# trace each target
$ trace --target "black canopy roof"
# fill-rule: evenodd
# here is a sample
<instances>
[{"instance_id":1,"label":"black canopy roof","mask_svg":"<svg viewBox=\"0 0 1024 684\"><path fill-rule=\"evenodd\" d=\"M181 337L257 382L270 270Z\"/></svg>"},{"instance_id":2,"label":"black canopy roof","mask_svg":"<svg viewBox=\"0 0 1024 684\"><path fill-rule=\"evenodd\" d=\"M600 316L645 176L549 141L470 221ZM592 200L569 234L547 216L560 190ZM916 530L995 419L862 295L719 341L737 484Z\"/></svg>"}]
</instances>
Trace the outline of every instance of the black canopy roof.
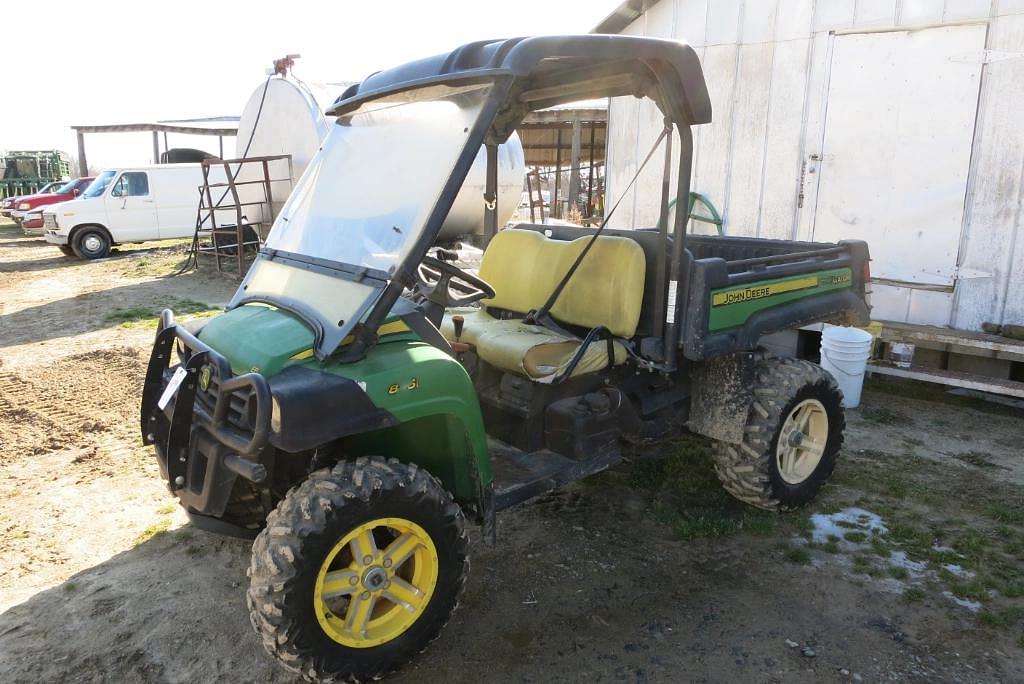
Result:
<instances>
[{"instance_id":1,"label":"black canopy roof","mask_svg":"<svg viewBox=\"0 0 1024 684\"><path fill-rule=\"evenodd\" d=\"M588 34L584 35L517 38L472 42L449 53L411 62L372 74L360 83L349 87L335 102L327 114L339 115L353 110L365 101L410 89L434 84L492 79L503 76L513 77L509 101L494 122L494 131L506 137L527 112L579 100L627 95L653 98L664 114L680 127L711 122L711 107L700 63L694 50L684 42L644 37Z\"/></svg>"}]
</instances>

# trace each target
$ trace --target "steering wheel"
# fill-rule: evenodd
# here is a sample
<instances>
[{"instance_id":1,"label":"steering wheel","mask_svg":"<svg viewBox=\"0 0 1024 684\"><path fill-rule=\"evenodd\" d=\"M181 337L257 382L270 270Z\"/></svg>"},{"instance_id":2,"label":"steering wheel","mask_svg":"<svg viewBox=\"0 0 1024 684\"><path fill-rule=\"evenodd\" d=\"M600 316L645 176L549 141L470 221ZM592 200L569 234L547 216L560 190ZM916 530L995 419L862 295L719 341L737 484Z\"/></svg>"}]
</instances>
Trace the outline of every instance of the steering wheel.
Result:
<instances>
[{"instance_id":1,"label":"steering wheel","mask_svg":"<svg viewBox=\"0 0 1024 684\"><path fill-rule=\"evenodd\" d=\"M460 307L469 305L482 299L491 299L497 296L492 286L485 281L463 270L451 263L426 254L416 271L417 291L427 301L444 308Z\"/></svg>"}]
</instances>

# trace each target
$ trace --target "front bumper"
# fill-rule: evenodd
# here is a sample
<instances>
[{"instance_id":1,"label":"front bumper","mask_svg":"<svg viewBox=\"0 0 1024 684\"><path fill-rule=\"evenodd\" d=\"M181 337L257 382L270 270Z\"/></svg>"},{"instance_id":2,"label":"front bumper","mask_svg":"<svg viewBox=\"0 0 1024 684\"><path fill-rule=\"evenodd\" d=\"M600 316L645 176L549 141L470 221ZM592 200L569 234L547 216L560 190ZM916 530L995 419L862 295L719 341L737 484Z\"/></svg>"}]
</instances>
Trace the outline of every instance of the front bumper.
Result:
<instances>
[{"instance_id":1,"label":"front bumper","mask_svg":"<svg viewBox=\"0 0 1024 684\"><path fill-rule=\"evenodd\" d=\"M44 235L47 243L58 245L67 245L69 241L68 235L59 234L58 230L52 229L46 229Z\"/></svg>"},{"instance_id":2,"label":"front bumper","mask_svg":"<svg viewBox=\"0 0 1024 684\"><path fill-rule=\"evenodd\" d=\"M257 372L234 376L226 359L175 322L170 311L166 309L161 316L159 328L148 365L141 402L141 431L144 444L155 446L161 472L169 487L189 513L217 517L223 515L238 476L259 484L267 479L267 467L259 460L270 435L271 395L267 380ZM162 410L158 402L174 372L179 366L185 370L185 378Z\"/></svg>"},{"instance_id":3,"label":"front bumper","mask_svg":"<svg viewBox=\"0 0 1024 684\"><path fill-rule=\"evenodd\" d=\"M23 231L27 234L40 236L45 233L43 220L41 216L37 215L27 215L27 213L20 224Z\"/></svg>"}]
</instances>

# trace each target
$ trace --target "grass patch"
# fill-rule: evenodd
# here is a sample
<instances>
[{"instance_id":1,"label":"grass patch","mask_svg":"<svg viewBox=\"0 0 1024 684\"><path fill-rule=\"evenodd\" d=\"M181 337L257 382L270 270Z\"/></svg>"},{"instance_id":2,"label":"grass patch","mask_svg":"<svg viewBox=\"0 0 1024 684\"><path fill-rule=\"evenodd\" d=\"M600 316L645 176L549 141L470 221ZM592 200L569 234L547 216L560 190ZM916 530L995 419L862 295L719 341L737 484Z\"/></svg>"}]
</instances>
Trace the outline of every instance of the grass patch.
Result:
<instances>
[{"instance_id":1,"label":"grass patch","mask_svg":"<svg viewBox=\"0 0 1024 684\"><path fill-rule=\"evenodd\" d=\"M132 307L130 308L116 308L106 315L105 321L111 323L117 323L124 327L130 324L155 318L160 314L149 307Z\"/></svg>"},{"instance_id":2,"label":"grass patch","mask_svg":"<svg viewBox=\"0 0 1024 684\"><path fill-rule=\"evenodd\" d=\"M1006 628L1015 626L1019 623L1024 622L1024 607L1019 607L1015 606L995 611L986 610L979 613L978 618L979 622L985 625L998 628Z\"/></svg>"},{"instance_id":3,"label":"grass patch","mask_svg":"<svg viewBox=\"0 0 1024 684\"><path fill-rule=\"evenodd\" d=\"M804 548L800 547L790 547L785 550L784 555L785 559L790 562L801 565L808 565L811 561L810 553Z\"/></svg>"},{"instance_id":4,"label":"grass patch","mask_svg":"<svg viewBox=\"0 0 1024 684\"><path fill-rule=\"evenodd\" d=\"M131 307L129 308L114 308L105 318L105 322L116 324L123 328L140 327L156 328L162 309L155 309L147 307ZM177 299L171 301L166 305L177 315L185 315L195 317L211 316L222 312L223 308L190 299Z\"/></svg>"},{"instance_id":5,"label":"grass patch","mask_svg":"<svg viewBox=\"0 0 1024 684\"><path fill-rule=\"evenodd\" d=\"M914 603L922 601L927 595L924 589L920 587L907 587L902 594L902 599L908 603Z\"/></svg>"},{"instance_id":6,"label":"grass patch","mask_svg":"<svg viewBox=\"0 0 1024 684\"><path fill-rule=\"evenodd\" d=\"M866 407L862 409L861 416L865 421L882 425L895 425L902 422L907 423L912 422L900 414L884 407Z\"/></svg>"},{"instance_id":7,"label":"grass patch","mask_svg":"<svg viewBox=\"0 0 1024 684\"><path fill-rule=\"evenodd\" d=\"M1024 525L1024 500L1010 503L1006 502L993 503L986 506L983 511L986 516L999 523L1006 524Z\"/></svg>"},{"instance_id":8,"label":"grass patch","mask_svg":"<svg viewBox=\"0 0 1024 684\"><path fill-rule=\"evenodd\" d=\"M891 550L887 542L881 537L876 535L871 537L870 544L873 552L880 557L887 558L891 556Z\"/></svg>"},{"instance_id":9,"label":"grass patch","mask_svg":"<svg viewBox=\"0 0 1024 684\"><path fill-rule=\"evenodd\" d=\"M867 574L872 575L876 570L874 563L870 557L863 555L858 555L853 557L852 566L853 571L859 574Z\"/></svg>"},{"instance_id":10,"label":"grass patch","mask_svg":"<svg viewBox=\"0 0 1024 684\"><path fill-rule=\"evenodd\" d=\"M843 534L845 540L855 543L863 543L867 538L867 534L863 532L859 531L850 531Z\"/></svg>"},{"instance_id":11,"label":"grass patch","mask_svg":"<svg viewBox=\"0 0 1024 684\"><path fill-rule=\"evenodd\" d=\"M168 519L163 519L146 527L136 538L134 544L138 545L149 540L163 535L167 533L172 522Z\"/></svg>"},{"instance_id":12,"label":"grass patch","mask_svg":"<svg viewBox=\"0 0 1024 684\"><path fill-rule=\"evenodd\" d=\"M728 537L743 532L764 536L777 534L781 527L791 525L785 518L776 514L755 509L738 501L726 493L713 470L710 442L698 437L686 435L676 440L673 453L664 459L636 462L630 475L630 481L633 486L650 492L655 502L650 510L657 521L670 527L678 538L684 539ZM809 529L809 520L799 518L805 529Z\"/></svg>"},{"instance_id":13,"label":"grass patch","mask_svg":"<svg viewBox=\"0 0 1024 684\"><path fill-rule=\"evenodd\" d=\"M170 514L174 512L178 507L175 503L169 503L157 509L157 514Z\"/></svg>"},{"instance_id":14,"label":"grass patch","mask_svg":"<svg viewBox=\"0 0 1024 684\"><path fill-rule=\"evenodd\" d=\"M65 582L62 588L64 592L69 593L74 592L78 588L76 583L73 581Z\"/></svg>"},{"instance_id":15,"label":"grass patch","mask_svg":"<svg viewBox=\"0 0 1024 684\"><path fill-rule=\"evenodd\" d=\"M899 566L889 566L888 571L889 576L895 579L900 580L906 580L910 574L906 568Z\"/></svg>"}]
</instances>

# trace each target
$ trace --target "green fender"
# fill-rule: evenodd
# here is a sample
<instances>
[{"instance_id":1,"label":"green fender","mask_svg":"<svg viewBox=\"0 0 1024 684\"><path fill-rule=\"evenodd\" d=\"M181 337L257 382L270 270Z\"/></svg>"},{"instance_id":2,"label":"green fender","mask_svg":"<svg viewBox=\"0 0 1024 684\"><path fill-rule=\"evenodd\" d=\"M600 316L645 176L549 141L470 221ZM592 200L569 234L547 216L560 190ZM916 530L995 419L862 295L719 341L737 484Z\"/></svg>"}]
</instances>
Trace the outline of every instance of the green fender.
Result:
<instances>
[{"instance_id":1,"label":"green fender","mask_svg":"<svg viewBox=\"0 0 1024 684\"><path fill-rule=\"evenodd\" d=\"M415 463L438 477L457 499L476 501L492 479L490 460L482 417L474 386L463 365L444 352L419 340L412 333L381 340L362 361L347 364L331 363L319 367L324 371L344 376L361 384L375 405L393 414L400 421L397 426L355 436L349 440L350 449L357 455L375 454Z\"/></svg>"}]
</instances>

